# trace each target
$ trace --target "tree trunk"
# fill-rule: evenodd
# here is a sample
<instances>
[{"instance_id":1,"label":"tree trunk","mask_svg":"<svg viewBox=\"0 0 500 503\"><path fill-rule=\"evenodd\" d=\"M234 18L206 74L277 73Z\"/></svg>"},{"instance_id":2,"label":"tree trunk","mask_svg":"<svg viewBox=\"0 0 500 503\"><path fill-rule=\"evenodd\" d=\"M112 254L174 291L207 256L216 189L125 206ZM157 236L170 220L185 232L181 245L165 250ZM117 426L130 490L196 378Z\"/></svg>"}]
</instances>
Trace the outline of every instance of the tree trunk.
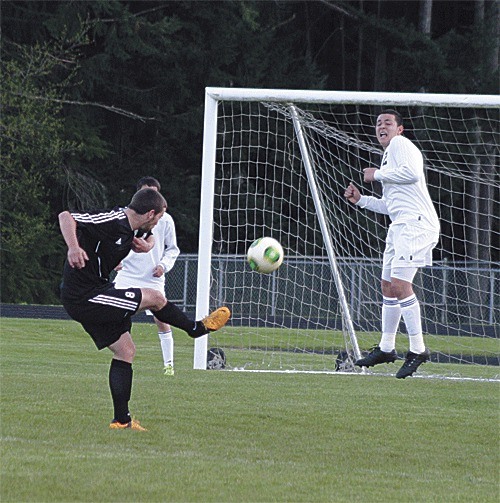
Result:
<instances>
[{"instance_id":1,"label":"tree trunk","mask_svg":"<svg viewBox=\"0 0 500 503\"><path fill-rule=\"evenodd\" d=\"M429 35L431 34L432 16L432 4L433 0L421 0L419 14L419 31L425 34Z\"/></svg>"},{"instance_id":2,"label":"tree trunk","mask_svg":"<svg viewBox=\"0 0 500 503\"><path fill-rule=\"evenodd\" d=\"M311 61L312 61L313 56L312 52L311 31L311 24L309 8L307 3L305 3L304 6L305 10L306 26L306 58Z\"/></svg>"},{"instance_id":3,"label":"tree trunk","mask_svg":"<svg viewBox=\"0 0 500 503\"><path fill-rule=\"evenodd\" d=\"M356 90L361 92L362 80L362 67L363 53L364 31L362 25L360 25L358 31L358 54L357 59L356 82ZM360 0L360 11L363 12L363 0Z\"/></svg>"},{"instance_id":4,"label":"tree trunk","mask_svg":"<svg viewBox=\"0 0 500 503\"><path fill-rule=\"evenodd\" d=\"M341 69L341 83L342 89L346 89L346 62L345 53L346 55L345 46L345 19L343 15L340 19L340 34L341 56L341 62L342 60Z\"/></svg>"},{"instance_id":5,"label":"tree trunk","mask_svg":"<svg viewBox=\"0 0 500 503\"><path fill-rule=\"evenodd\" d=\"M380 33L378 33L376 43L375 67L374 84L374 91L385 91L386 83L386 72L387 54L387 50L383 43L380 40ZM377 18L380 19L383 0L379 0L377 7Z\"/></svg>"},{"instance_id":6,"label":"tree trunk","mask_svg":"<svg viewBox=\"0 0 500 503\"><path fill-rule=\"evenodd\" d=\"M493 31L492 36L495 45L491 56L490 63L492 75L493 74L498 71L499 64L500 32L500 0L496 0L490 4L490 9L489 16L493 21Z\"/></svg>"},{"instance_id":7,"label":"tree trunk","mask_svg":"<svg viewBox=\"0 0 500 503\"><path fill-rule=\"evenodd\" d=\"M421 0L419 14L419 31L424 34L430 37L431 36L432 18L432 0ZM425 93L426 89L423 85L420 89L420 92Z\"/></svg>"},{"instance_id":8,"label":"tree trunk","mask_svg":"<svg viewBox=\"0 0 500 503\"><path fill-rule=\"evenodd\" d=\"M484 0L476 0L474 3L475 16L474 21L476 25L484 23L485 9L485 5Z\"/></svg>"}]
</instances>

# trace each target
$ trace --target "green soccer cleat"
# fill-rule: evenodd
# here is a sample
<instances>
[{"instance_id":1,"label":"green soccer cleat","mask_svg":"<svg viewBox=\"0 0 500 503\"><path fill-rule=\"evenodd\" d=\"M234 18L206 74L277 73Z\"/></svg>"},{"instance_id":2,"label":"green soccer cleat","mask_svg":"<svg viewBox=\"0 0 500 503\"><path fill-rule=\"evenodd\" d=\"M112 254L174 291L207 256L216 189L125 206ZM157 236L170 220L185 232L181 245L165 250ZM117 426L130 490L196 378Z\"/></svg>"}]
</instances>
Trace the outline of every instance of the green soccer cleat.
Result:
<instances>
[{"instance_id":1,"label":"green soccer cleat","mask_svg":"<svg viewBox=\"0 0 500 503\"><path fill-rule=\"evenodd\" d=\"M174 369L172 365L168 365L164 366L164 375L169 376L173 376L174 374Z\"/></svg>"}]
</instances>

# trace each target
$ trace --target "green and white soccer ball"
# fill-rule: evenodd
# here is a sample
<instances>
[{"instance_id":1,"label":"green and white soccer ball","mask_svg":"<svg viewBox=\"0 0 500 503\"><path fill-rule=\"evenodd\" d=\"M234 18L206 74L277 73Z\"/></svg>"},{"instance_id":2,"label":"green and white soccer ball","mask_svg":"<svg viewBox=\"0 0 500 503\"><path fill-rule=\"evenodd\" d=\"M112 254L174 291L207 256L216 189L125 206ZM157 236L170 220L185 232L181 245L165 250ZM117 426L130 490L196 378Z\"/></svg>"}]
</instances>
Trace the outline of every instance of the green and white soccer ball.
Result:
<instances>
[{"instance_id":1,"label":"green and white soccer ball","mask_svg":"<svg viewBox=\"0 0 500 503\"><path fill-rule=\"evenodd\" d=\"M254 241L250 246L247 253L247 260L252 270L264 274L268 274L279 268L283 261L284 257L284 252L282 246L276 239L269 237L263 237Z\"/></svg>"}]
</instances>

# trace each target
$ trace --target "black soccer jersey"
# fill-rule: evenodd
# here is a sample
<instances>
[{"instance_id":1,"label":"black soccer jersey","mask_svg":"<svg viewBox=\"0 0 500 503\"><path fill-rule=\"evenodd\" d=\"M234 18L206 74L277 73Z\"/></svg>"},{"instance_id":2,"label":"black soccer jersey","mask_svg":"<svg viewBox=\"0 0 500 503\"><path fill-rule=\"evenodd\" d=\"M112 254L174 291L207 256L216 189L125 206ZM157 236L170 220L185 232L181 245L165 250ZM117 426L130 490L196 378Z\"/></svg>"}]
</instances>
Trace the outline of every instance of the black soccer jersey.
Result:
<instances>
[{"instance_id":1,"label":"black soccer jersey","mask_svg":"<svg viewBox=\"0 0 500 503\"><path fill-rule=\"evenodd\" d=\"M89 258L83 269L71 268L66 260L64 267L63 280L61 287L61 298L63 302L78 302L86 299L89 294L98 287L109 284L109 276L114 269L127 255L131 249L134 233L130 226L128 219L123 209L117 207L110 211L79 213L70 213L77 224L77 236L80 247L85 250Z\"/></svg>"}]
</instances>

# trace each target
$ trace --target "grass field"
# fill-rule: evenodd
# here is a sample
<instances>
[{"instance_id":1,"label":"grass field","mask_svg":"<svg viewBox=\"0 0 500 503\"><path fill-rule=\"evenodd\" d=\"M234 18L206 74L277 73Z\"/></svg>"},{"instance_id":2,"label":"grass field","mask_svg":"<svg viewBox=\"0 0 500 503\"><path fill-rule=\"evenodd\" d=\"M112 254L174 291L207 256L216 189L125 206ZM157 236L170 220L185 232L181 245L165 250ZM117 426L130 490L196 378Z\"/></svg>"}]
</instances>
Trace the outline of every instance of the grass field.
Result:
<instances>
[{"instance_id":1,"label":"grass field","mask_svg":"<svg viewBox=\"0 0 500 503\"><path fill-rule=\"evenodd\" d=\"M183 333L176 334L176 376L163 377L159 345L153 325L134 324L134 337L137 346L131 411L149 431L145 433L107 429L113 411L107 382L110 352L98 352L78 324L64 321L2 319L1 320L1 502L354 502L498 502L500 497L499 382L456 381L427 379L398 380L382 376L254 373L192 370L192 341Z\"/></svg>"},{"instance_id":2,"label":"grass field","mask_svg":"<svg viewBox=\"0 0 500 503\"><path fill-rule=\"evenodd\" d=\"M318 330L234 327L229 326L218 332L212 333L210 344L224 349L228 356L228 366L244 368L248 370L293 370L334 371L336 358L340 351L344 350L346 345L342 331ZM421 366L418 370L417 376L500 380L498 365L473 364L458 364L459 360L497 360L500 353L500 339L495 338L448 336L440 336L425 334L425 341L431 352L433 361ZM369 373L394 375L401 366L404 356L408 350L408 338L406 334L402 334L396 338L396 350L400 358L394 364L371 367ZM380 341L380 333L368 332L357 332L360 349L366 352ZM438 356L448 364L435 361ZM456 363L450 363L449 354L454 357L451 361Z\"/></svg>"}]
</instances>

